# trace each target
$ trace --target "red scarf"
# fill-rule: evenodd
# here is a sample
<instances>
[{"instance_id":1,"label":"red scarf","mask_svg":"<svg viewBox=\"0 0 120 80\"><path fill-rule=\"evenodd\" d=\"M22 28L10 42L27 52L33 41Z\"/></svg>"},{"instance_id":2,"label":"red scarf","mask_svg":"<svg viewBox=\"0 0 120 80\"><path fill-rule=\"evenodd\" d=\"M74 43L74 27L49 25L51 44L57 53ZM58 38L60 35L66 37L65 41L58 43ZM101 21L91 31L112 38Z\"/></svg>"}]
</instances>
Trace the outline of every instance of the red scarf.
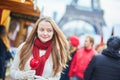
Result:
<instances>
[{"instance_id":1,"label":"red scarf","mask_svg":"<svg viewBox=\"0 0 120 80\"><path fill-rule=\"evenodd\" d=\"M39 60L39 66L38 66L36 70L35 68L36 72L36 75L40 75L41 76L43 72L45 63L49 56L51 52L52 48L52 41L51 40L45 43L42 43L37 37L34 42L33 51L32 49L33 57L38 60ZM41 56L40 56L39 52L40 48L42 50L46 50L46 51L45 55Z\"/></svg>"}]
</instances>

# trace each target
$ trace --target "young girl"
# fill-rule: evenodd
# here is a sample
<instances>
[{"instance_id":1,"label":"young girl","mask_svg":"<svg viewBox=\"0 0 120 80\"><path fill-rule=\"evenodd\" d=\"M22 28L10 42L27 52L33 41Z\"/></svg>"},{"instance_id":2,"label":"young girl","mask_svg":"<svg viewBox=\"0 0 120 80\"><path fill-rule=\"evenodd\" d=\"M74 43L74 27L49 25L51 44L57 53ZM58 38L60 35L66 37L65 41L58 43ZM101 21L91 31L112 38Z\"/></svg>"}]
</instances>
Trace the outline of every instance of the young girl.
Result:
<instances>
[{"instance_id":1,"label":"young girl","mask_svg":"<svg viewBox=\"0 0 120 80\"><path fill-rule=\"evenodd\" d=\"M66 63L68 58L69 50L68 42L67 42L66 38L62 32L56 24L52 18L48 17L43 17L37 21L34 28L33 29L30 35L26 41L21 45L20 46L18 49L19 50L16 54L12 65L11 68L10 75L11 73L12 78L16 79L35 80L59 80L62 69L66 67Z\"/></svg>"}]
</instances>

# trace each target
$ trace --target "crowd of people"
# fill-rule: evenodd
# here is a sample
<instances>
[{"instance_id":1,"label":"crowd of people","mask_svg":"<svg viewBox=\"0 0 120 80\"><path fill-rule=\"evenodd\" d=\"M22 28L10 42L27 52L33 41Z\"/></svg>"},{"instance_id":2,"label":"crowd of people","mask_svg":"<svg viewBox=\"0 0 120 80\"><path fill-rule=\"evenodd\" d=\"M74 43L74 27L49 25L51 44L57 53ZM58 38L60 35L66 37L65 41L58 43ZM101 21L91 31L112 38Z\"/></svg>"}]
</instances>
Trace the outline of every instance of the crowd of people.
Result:
<instances>
[{"instance_id":1,"label":"crowd of people","mask_svg":"<svg viewBox=\"0 0 120 80\"><path fill-rule=\"evenodd\" d=\"M84 43L84 46L80 47L80 39L77 35L72 35L67 38L66 37L59 27L51 17L49 17L43 16L45 17L40 17L35 24L30 34L24 42L20 44L14 57L14 59L9 51L10 47L10 46L6 44L8 42L7 35L7 34L5 30L5 26L1 25L0 26L0 80L5 80L5 73L6 69L5 64L6 66L6 61L9 61L12 57L13 59L12 64L11 63L10 70L10 75L11 79L9 80L120 80L120 73L119 75L120 69L120 37L116 36L111 36L107 42L106 46L108 46L106 48L101 51L102 52L98 54L97 50L95 50L94 45L94 38L90 35L86 36Z\"/></svg>"}]
</instances>

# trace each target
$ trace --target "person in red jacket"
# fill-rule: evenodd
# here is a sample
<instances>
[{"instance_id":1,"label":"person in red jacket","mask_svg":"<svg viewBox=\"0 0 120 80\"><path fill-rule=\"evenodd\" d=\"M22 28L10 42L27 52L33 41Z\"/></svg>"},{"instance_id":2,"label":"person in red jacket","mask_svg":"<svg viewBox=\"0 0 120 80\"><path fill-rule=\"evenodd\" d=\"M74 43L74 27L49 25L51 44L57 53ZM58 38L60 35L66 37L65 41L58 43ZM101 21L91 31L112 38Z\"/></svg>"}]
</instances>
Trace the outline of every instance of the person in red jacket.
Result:
<instances>
[{"instance_id":1,"label":"person in red jacket","mask_svg":"<svg viewBox=\"0 0 120 80\"><path fill-rule=\"evenodd\" d=\"M69 75L70 79L71 80L83 80L84 76L84 72L92 58L96 53L96 52L93 48L94 42L94 38L90 36L87 36L85 40L84 47L79 49L74 56L70 67L68 75Z\"/></svg>"}]
</instances>

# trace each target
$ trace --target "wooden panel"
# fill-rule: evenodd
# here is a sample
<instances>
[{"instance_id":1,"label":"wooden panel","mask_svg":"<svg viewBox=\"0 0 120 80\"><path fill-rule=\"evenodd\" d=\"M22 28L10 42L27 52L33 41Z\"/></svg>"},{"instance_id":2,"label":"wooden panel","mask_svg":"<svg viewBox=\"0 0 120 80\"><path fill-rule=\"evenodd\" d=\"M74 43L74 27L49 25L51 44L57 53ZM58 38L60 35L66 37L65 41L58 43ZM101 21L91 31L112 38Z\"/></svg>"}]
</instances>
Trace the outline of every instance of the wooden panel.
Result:
<instances>
[{"instance_id":1,"label":"wooden panel","mask_svg":"<svg viewBox=\"0 0 120 80\"><path fill-rule=\"evenodd\" d=\"M38 20L39 16L35 16L23 14L12 12L10 14L11 17L17 19L21 19L26 20L32 22L36 22Z\"/></svg>"},{"instance_id":2,"label":"wooden panel","mask_svg":"<svg viewBox=\"0 0 120 80\"><path fill-rule=\"evenodd\" d=\"M26 4L18 2L17 2L10 0L0 0L0 8L3 9L7 9L13 11L11 12L15 12L29 15L35 16L39 16L40 15L40 11L38 9L36 10L33 9L33 4Z\"/></svg>"}]
</instances>

